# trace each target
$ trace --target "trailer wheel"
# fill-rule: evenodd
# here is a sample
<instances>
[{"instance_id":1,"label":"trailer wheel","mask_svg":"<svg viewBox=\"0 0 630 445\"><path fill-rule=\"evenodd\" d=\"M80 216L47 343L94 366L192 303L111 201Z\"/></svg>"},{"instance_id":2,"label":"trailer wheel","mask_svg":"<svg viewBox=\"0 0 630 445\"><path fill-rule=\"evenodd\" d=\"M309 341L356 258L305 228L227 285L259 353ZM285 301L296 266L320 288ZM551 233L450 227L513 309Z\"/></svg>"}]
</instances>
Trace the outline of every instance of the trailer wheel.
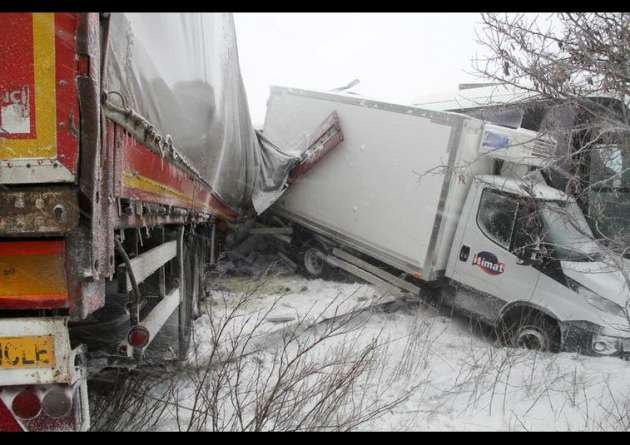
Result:
<instances>
[{"instance_id":1,"label":"trailer wheel","mask_svg":"<svg viewBox=\"0 0 630 445\"><path fill-rule=\"evenodd\" d=\"M330 274L330 266L326 263L325 259L327 255L325 248L319 242L311 240L303 245L299 255L302 271L310 278L324 278Z\"/></svg>"},{"instance_id":2,"label":"trailer wheel","mask_svg":"<svg viewBox=\"0 0 630 445\"><path fill-rule=\"evenodd\" d=\"M560 349L560 331L557 323L550 317L536 310L520 310L507 317L500 327L499 336L503 343L509 346L545 352L558 352Z\"/></svg>"}]
</instances>

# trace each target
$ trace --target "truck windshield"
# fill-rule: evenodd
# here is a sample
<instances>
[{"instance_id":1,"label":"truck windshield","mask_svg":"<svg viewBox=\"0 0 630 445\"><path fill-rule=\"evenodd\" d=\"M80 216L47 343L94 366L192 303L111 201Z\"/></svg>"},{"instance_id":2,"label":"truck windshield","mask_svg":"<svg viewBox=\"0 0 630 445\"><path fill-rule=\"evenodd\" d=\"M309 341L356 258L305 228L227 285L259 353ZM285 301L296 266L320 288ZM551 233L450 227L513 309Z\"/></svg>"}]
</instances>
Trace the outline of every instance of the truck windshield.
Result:
<instances>
[{"instance_id":1,"label":"truck windshield","mask_svg":"<svg viewBox=\"0 0 630 445\"><path fill-rule=\"evenodd\" d=\"M601 261L601 250L594 241L592 233L579 207L575 202L553 201L542 201L540 212L544 227L544 240L546 247L550 249L553 258L566 261Z\"/></svg>"}]
</instances>

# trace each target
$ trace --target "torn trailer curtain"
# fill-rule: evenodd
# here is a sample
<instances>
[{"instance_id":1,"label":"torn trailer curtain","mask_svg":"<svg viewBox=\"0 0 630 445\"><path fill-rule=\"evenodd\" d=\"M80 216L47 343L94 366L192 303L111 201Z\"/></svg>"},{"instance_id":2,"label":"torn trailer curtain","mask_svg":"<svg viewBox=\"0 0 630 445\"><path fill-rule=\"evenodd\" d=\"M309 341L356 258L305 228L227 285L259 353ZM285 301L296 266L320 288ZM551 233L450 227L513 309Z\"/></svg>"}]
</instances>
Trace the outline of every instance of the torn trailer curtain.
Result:
<instances>
[{"instance_id":1,"label":"torn trailer curtain","mask_svg":"<svg viewBox=\"0 0 630 445\"><path fill-rule=\"evenodd\" d=\"M239 65L234 22L232 14L198 13L162 13L136 14L120 13L111 15L103 83L108 99L120 107L132 110L143 118L164 138L172 140L172 145L213 189L219 199L243 216L251 215L252 211L261 212L277 198L286 186L288 173L299 160L293 156L284 154L270 142L260 142L252 125Z\"/></svg>"}]
</instances>

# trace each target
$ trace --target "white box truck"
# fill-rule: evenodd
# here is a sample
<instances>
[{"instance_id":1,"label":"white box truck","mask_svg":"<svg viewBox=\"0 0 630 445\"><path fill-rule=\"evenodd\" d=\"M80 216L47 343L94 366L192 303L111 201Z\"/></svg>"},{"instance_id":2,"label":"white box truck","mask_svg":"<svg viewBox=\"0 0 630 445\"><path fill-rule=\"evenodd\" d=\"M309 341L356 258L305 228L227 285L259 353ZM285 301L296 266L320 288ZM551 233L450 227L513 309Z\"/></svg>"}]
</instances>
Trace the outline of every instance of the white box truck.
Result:
<instances>
[{"instance_id":1,"label":"white box truck","mask_svg":"<svg viewBox=\"0 0 630 445\"><path fill-rule=\"evenodd\" d=\"M545 185L537 171L549 161L554 142L531 131L498 126L464 115L381 102L351 95L272 87L264 127L265 137L289 151L299 151L314 125L336 111L345 139L296 182L270 210L271 218L292 230L290 240L299 266L311 277L321 276L330 268L341 268L377 285L392 286L415 293L425 286L439 287L442 300L496 327L506 344L544 350L578 350L585 353L622 356L630 351L630 328L626 307L630 295L627 265L597 243L575 201L565 193Z\"/></svg>"}]
</instances>

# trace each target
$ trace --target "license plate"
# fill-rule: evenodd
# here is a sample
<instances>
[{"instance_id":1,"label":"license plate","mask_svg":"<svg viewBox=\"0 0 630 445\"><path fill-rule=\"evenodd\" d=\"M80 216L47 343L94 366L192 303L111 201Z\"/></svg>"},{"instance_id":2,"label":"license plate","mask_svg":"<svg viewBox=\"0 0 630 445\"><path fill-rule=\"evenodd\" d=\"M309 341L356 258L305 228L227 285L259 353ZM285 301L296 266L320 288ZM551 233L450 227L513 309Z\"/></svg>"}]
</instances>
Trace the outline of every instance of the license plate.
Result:
<instances>
[{"instance_id":1,"label":"license plate","mask_svg":"<svg viewBox=\"0 0 630 445\"><path fill-rule=\"evenodd\" d=\"M54 336L29 336L27 337L0 337L0 368L5 369L28 368L54 368L55 364L54 345Z\"/></svg>"}]
</instances>

